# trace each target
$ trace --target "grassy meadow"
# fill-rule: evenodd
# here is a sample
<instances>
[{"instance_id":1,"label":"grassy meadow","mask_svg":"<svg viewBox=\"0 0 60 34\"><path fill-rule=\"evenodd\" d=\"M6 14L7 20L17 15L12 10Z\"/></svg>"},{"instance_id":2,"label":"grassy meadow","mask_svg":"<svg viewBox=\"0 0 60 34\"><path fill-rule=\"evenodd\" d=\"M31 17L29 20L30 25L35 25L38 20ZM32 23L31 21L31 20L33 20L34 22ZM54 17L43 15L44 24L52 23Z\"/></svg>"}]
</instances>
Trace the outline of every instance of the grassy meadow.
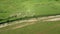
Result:
<instances>
[{"instance_id":1,"label":"grassy meadow","mask_svg":"<svg viewBox=\"0 0 60 34\"><path fill-rule=\"evenodd\" d=\"M33 17L34 18L35 16L40 17L40 16L60 15L60 0L0 0L0 24L6 23L5 22L7 22L7 23L10 22L11 23L12 21L21 20L23 19L23 20L28 18L29 19L30 17ZM0 34L60 34L60 27L59 26L60 26L60 21L53 21L53 22L40 22L40 21L36 22L36 24L33 24L33 25L29 25L22 28L13 29L13 30L5 30L5 29L9 29L15 26L16 26L16 25L12 25L12 26L7 26L8 27L0 28ZM21 24L17 24L17 25L21 25ZM3 29L4 31L2 31ZM10 21L11 21L11 22ZM24 23L25 24L25 23ZM1 31L2 31L2 32Z\"/></svg>"},{"instance_id":2,"label":"grassy meadow","mask_svg":"<svg viewBox=\"0 0 60 34\"><path fill-rule=\"evenodd\" d=\"M60 2L59 4L60 0L0 0L0 22L3 23L1 22L5 23L3 22L8 22L12 20L15 20L21 18L35 16L40 16L53 15L60 14Z\"/></svg>"},{"instance_id":3,"label":"grassy meadow","mask_svg":"<svg viewBox=\"0 0 60 34\"><path fill-rule=\"evenodd\" d=\"M0 0L0 18L2 19L7 18L13 16L17 15L16 14L20 17L30 16L39 15L47 15L56 14L60 14L60 5L59 0L58 1L54 0Z\"/></svg>"}]
</instances>

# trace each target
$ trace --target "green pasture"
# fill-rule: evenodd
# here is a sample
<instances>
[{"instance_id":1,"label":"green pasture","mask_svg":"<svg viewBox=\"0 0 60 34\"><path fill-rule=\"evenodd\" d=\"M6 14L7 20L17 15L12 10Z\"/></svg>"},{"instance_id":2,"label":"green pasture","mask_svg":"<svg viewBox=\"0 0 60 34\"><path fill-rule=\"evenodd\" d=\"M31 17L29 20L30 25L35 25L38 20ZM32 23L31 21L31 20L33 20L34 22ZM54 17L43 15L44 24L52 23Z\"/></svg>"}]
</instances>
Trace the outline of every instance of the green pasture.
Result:
<instances>
[{"instance_id":1,"label":"green pasture","mask_svg":"<svg viewBox=\"0 0 60 34\"><path fill-rule=\"evenodd\" d=\"M7 20L7 24L8 22L13 23L8 20L11 20L13 21L16 20L14 21L19 20L19 18L20 18L24 19L23 20L28 18L28 17L42 16L51 15L60 15L60 0L0 0L0 23L5 23ZM4 29L9 29L15 26L17 25L15 25L8 26L4 28L0 28L0 34L60 34L60 21L50 22L43 22L39 21L37 22L36 23L36 24L26 26L26 27L16 29L12 30L6 30ZM16 24L18 25L22 25L23 23L19 24ZM26 16L27 18L25 18ZM21 20L22 19L20 19L20 20ZM24 24L25 24L25 23L24 22ZM3 31L4 30L6 31Z\"/></svg>"},{"instance_id":2,"label":"green pasture","mask_svg":"<svg viewBox=\"0 0 60 34\"><path fill-rule=\"evenodd\" d=\"M16 14L20 17L30 16L39 15L47 15L56 14L60 14L60 1L58 0L0 0L0 19L8 18L9 17L17 15ZM19 14L21 15L18 15Z\"/></svg>"}]
</instances>

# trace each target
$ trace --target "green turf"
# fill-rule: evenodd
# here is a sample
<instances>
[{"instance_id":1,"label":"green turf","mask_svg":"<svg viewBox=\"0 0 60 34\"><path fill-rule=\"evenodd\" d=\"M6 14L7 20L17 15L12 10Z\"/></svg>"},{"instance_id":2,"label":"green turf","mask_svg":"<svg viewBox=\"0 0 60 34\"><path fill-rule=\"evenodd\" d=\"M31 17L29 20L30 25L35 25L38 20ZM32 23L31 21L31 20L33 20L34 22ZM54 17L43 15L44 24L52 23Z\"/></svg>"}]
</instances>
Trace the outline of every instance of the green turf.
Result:
<instances>
[{"instance_id":1,"label":"green turf","mask_svg":"<svg viewBox=\"0 0 60 34\"><path fill-rule=\"evenodd\" d=\"M5 21L7 20L10 19L10 18L7 17L11 17L11 16L17 16L18 15L18 18L25 17L25 16L31 17L31 16L37 16L38 15L40 16L41 15L42 16L42 15L52 15L55 14L56 15L56 14L60 14L60 0L0 0L0 21L1 21L1 19L5 19L4 21ZM60 27L59 27L60 25L59 24L60 24L60 21L57 22L37 22L37 24L31 25L21 28L13 30L3 31L3 32L0 32L0 34L60 34ZM16 18L15 17L11 18L11 20ZM0 29L0 30L4 30L4 28ZM8 27L6 29L11 27ZM6 18L7 18L7 19Z\"/></svg>"},{"instance_id":2,"label":"green turf","mask_svg":"<svg viewBox=\"0 0 60 34\"><path fill-rule=\"evenodd\" d=\"M45 15L49 14L47 15L54 14L60 14L60 5L59 0L58 1L54 0L0 0L0 17L1 19L9 17L12 15L15 15L20 13L22 14L18 17L28 16L39 15Z\"/></svg>"},{"instance_id":3,"label":"green turf","mask_svg":"<svg viewBox=\"0 0 60 34\"><path fill-rule=\"evenodd\" d=\"M0 32L0 34L60 34L60 26L59 28L60 24L60 21L56 21L58 22L38 22L35 24L31 25L21 28L20 28L13 30L4 31Z\"/></svg>"}]
</instances>

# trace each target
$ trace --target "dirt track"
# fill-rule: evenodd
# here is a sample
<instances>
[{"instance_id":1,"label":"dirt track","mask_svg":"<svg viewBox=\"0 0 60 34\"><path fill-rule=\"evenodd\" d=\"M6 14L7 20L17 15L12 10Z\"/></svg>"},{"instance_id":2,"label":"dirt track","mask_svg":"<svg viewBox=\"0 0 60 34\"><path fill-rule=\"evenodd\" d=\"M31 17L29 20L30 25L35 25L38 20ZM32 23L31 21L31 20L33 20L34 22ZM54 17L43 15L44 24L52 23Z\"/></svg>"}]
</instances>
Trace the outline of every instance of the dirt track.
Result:
<instances>
[{"instance_id":1,"label":"dirt track","mask_svg":"<svg viewBox=\"0 0 60 34\"><path fill-rule=\"evenodd\" d=\"M9 25L9 26L12 25L20 23L28 22L22 25L18 25L10 29L6 29L6 30L10 30L20 28L33 24L34 24L38 21L59 21L60 19L60 15L55 15L57 16L53 16L43 17L34 18L27 20L15 21L13 22L15 23L9 24L8 24L0 25L0 28L7 27ZM3 29L2 31L4 31ZM1 32L1 31L0 30L0 32Z\"/></svg>"}]
</instances>

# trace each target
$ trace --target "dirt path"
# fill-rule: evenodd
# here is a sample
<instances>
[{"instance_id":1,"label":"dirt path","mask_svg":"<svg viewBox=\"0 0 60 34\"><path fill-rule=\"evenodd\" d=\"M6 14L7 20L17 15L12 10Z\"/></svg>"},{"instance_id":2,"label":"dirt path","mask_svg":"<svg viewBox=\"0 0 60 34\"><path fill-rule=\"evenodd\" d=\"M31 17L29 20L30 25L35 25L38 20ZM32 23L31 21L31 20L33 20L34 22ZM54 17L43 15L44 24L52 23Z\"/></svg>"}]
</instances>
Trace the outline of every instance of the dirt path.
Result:
<instances>
[{"instance_id":1,"label":"dirt path","mask_svg":"<svg viewBox=\"0 0 60 34\"><path fill-rule=\"evenodd\" d=\"M46 20L44 21L59 21L60 19L60 18L55 18Z\"/></svg>"},{"instance_id":2,"label":"dirt path","mask_svg":"<svg viewBox=\"0 0 60 34\"><path fill-rule=\"evenodd\" d=\"M34 18L27 20L15 21L13 22L15 23L8 24L0 25L0 28L6 27L12 25L21 23L28 22L22 25L18 25L10 29L2 30L3 31L15 29L24 27L30 25L34 24L38 21L59 21L60 19L60 15L55 15L57 16L53 16L43 17ZM0 32L1 32L1 31L0 30Z\"/></svg>"},{"instance_id":3,"label":"dirt path","mask_svg":"<svg viewBox=\"0 0 60 34\"><path fill-rule=\"evenodd\" d=\"M6 31L9 30L14 30L15 29L24 27L29 25L36 24L34 23L38 21L36 20L28 20L27 23L26 23L22 25L17 25L9 29L1 30L0 32Z\"/></svg>"}]
</instances>

